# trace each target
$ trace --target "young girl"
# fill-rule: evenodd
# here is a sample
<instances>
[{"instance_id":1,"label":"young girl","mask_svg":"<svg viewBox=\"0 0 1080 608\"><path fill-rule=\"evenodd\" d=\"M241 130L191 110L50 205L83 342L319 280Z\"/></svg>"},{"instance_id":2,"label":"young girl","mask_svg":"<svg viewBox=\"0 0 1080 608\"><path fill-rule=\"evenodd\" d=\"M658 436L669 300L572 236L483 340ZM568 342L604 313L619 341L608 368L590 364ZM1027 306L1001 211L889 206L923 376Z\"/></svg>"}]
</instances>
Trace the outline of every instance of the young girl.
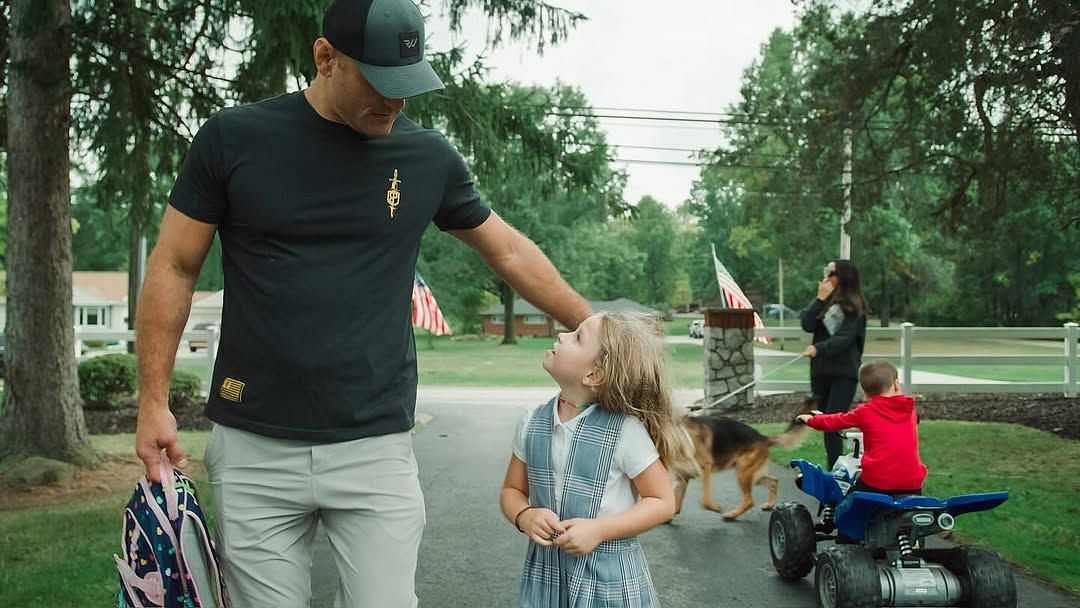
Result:
<instances>
[{"instance_id":1,"label":"young girl","mask_svg":"<svg viewBox=\"0 0 1080 608\"><path fill-rule=\"evenodd\" d=\"M635 536L671 519L676 508L668 468L683 471L694 468L688 447L676 425L664 372L664 349L653 322L642 315L603 313L590 316L574 332L559 334L553 349L547 352L542 365L561 388L558 397L522 416L500 499L504 516L530 539L518 599L518 608L629 607L651 608L659 605L641 546Z\"/></svg>"}]
</instances>

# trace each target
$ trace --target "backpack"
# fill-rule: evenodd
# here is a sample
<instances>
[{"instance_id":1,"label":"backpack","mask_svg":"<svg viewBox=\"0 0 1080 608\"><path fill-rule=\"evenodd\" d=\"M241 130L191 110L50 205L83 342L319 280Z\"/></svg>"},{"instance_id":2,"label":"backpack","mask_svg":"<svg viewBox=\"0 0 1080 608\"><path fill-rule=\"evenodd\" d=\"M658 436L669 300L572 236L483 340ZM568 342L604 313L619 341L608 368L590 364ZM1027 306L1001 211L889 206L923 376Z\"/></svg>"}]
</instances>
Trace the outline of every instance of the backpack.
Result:
<instances>
[{"instance_id":1,"label":"backpack","mask_svg":"<svg viewBox=\"0 0 1080 608\"><path fill-rule=\"evenodd\" d=\"M125 509L121 546L122 556L114 555L120 581L119 608L226 608L227 600L216 551L192 480L181 472L174 469L163 452L161 458L160 479L173 482L165 485L140 478L133 494Z\"/></svg>"}]
</instances>

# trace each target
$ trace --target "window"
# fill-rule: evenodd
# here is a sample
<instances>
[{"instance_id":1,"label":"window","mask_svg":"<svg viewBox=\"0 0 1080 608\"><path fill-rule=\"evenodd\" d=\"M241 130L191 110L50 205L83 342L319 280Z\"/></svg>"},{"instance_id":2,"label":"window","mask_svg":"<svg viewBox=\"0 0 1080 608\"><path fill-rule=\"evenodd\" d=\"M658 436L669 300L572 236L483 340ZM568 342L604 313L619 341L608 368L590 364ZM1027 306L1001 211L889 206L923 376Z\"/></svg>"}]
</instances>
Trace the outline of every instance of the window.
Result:
<instances>
[{"instance_id":1,"label":"window","mask_svg":"<svg viewBox=\"0 0 1080 608\"><path fill-rule=\"evenodd\" d=\"M107 310L102 307L78 307L75 312L75 320L77 325L84 326L97 326L104 327L108 325L107 318Z\"/></svg>"},{"instance_id":2,"label":"window","mask_svg":"<svg viewBox=\"0 0 1080 608\"><path fill-rule=\"evenodd\" d=\"M504 315L491 315L490 319L492 324L501 325L504 323Z\"/></svg>"},{"instance_id":3,"label":"window","mask_svg":"<svg viewBox=\"0 0 1080 608\"><path fill-rule=\"evenodd\" d=\"M524 323L528 325L546 325L547 321L547 317L543 315L526 315L524 319Z\"/></svg>"}]
</instances>

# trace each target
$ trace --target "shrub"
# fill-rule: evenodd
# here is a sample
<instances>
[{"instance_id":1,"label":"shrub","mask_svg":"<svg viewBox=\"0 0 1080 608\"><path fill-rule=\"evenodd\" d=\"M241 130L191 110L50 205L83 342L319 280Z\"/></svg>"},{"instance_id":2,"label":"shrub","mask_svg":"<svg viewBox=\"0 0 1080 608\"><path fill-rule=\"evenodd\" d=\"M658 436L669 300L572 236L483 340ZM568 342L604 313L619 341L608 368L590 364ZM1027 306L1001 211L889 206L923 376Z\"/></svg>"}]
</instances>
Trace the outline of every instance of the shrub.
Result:
<instances>
[{"instance_id":1,"label":"shrub","mask_svg":"<svg viewBox=\"0 0 1080 608\"><path fill-rule=\"evenodd\" d=\"M184 408L193 406L201 402L202 380L197 374L185 371L176 371L173 376L170 386L168 399L171 408Z\"/></svg>"},{"instance_id":2,"label":"shrub","mask_svg":"<svg viewBox=\"0 0 1080 608\"><path fill-rule=\"evenodd\" d=\"M83 361L78 367L78 375L80 391L85 407L96 409L117 409L136 392L137 382L137 367L136 356L129 354L108 354Z\"/></svg>"}]
</instances>

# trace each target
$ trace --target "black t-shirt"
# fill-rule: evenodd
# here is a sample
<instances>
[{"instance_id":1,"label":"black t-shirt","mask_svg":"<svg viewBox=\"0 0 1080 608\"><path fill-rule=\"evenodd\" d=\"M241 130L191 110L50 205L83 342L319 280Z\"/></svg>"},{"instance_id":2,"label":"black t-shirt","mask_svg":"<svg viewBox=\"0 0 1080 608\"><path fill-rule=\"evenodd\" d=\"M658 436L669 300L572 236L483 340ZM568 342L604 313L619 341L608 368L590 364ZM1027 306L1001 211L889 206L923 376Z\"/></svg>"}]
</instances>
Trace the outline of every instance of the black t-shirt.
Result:
<instances>
[{"instance_id":1,"label":"black t-shirt","mask_svg":"<svg viewBox=\"0 0 1080 608\"><path fill-rule=\"evenodd\" d=\"M322 441L340 441L404 431L413 427L417 381L415 345L411 322L411 296L421 235L431 220L443 230L470 229L482 224L491 213L475 190L462 157L442 135L399 116L389 136L369 139L344 125L325 120L315 112L301 92L220 111L202 126L192 143L169 200L172 206L193 219L217 225L222 245L225 288L220 343L206 413L215 422L267 436Z\"/></svg>"}]
</instances>

